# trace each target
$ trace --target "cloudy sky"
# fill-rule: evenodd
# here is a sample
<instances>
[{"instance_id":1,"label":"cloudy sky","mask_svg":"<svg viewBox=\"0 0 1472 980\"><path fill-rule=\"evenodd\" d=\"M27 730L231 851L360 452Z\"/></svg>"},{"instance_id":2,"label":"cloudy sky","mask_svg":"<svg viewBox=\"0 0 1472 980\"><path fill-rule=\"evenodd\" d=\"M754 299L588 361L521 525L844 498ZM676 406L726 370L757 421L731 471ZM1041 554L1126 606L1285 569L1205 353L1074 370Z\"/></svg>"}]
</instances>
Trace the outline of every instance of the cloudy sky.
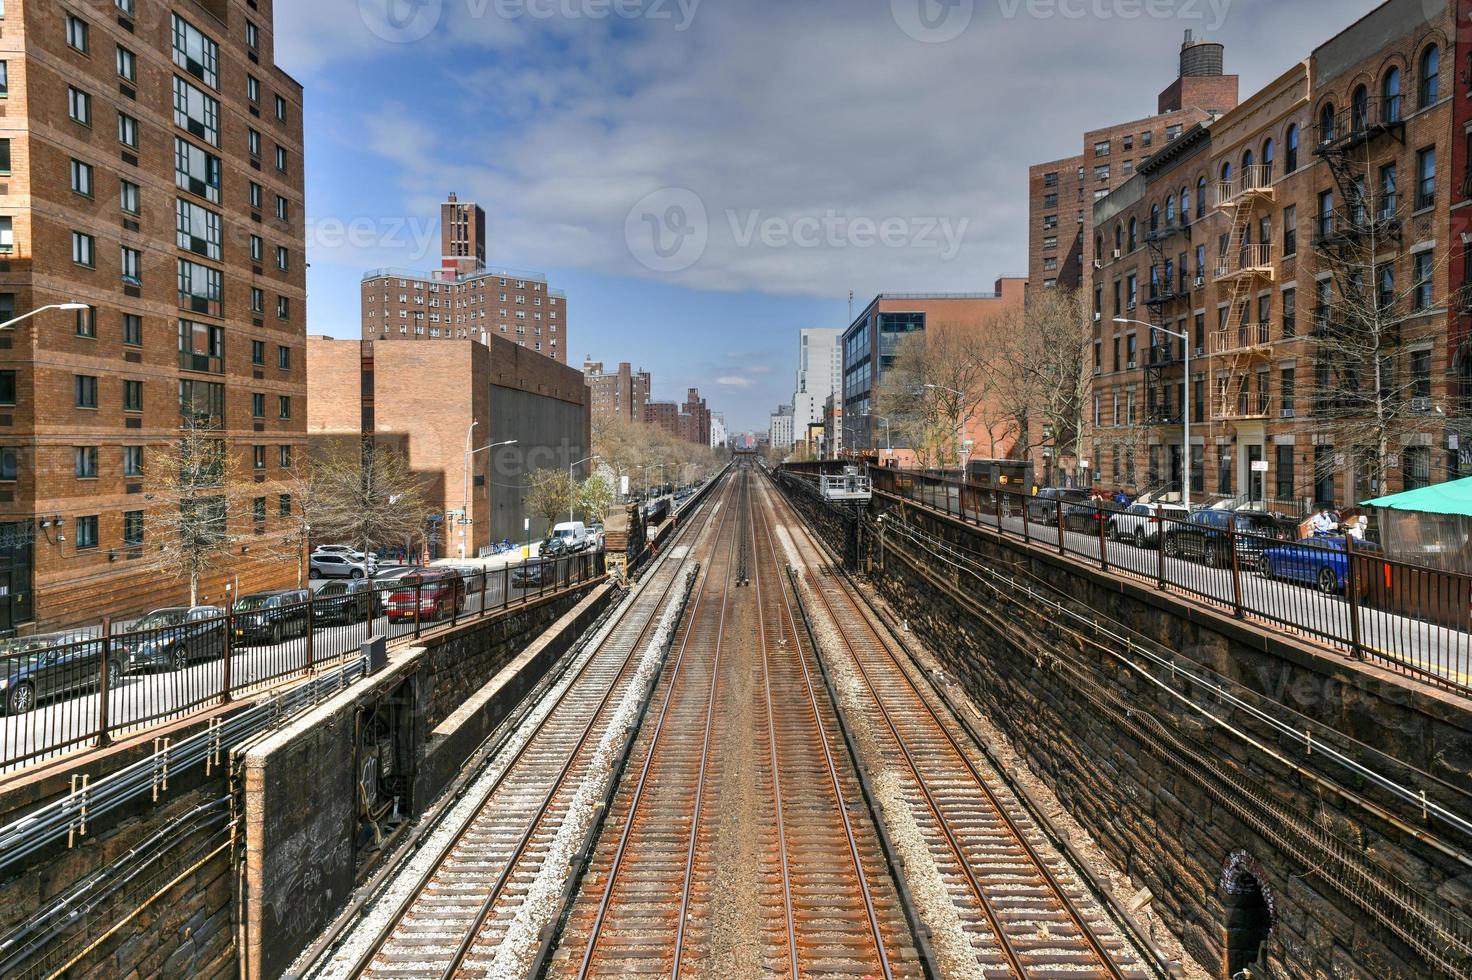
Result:
<instances>
[{"instance_id":1,"label":"cloudy sky","mask_svg":"<svg viewBox=\"0 0 1472 980\"><path fill-rule=\"evenodd\" d=\"M737 430L765 427L767 412L791 395L798 328L847 325L849 291L859 306L880 291L985 291L999 275L1026 271L1026 166L1077 152L1083 130L1148 114L1173 76L1184 30L1221 41L1247 95L1376 4L1368 0L719 0L316 0L276 4L278 62L307 86L310 332L356 337L362 272L384 266L429 269L438 258L437 204L452 190L489 212L491 264L545 272L569 297L570 362L629 360L654 372L656 397L675 398L694 384Z\"/></svg>"}]
</instances>

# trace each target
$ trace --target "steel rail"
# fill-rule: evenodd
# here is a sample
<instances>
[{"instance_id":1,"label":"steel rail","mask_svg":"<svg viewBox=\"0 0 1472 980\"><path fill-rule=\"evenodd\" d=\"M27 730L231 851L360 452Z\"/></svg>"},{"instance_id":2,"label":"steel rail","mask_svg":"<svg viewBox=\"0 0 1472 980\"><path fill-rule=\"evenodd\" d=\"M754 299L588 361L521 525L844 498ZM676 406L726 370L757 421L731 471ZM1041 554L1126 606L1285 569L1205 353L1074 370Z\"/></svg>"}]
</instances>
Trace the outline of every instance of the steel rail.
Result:
<instances>
[{"instance_id":1,"label":"steel rail","mask_svg":"<svg viewBox=\"0 0 1472 980\"><path fill-rule=\"evenodd\" d=\"M474 827L481 810L503 787L565 701L596 661L596 653L581 664L555 702L537 723L520 748L507 762L500 775L482 795L476 810L442 847L434 859L420 875L368 946L354 961L348 975L356 977L371 972L371 965L399 928L405 917L437 873L441 871L454 850ZM515 851L477 912L475 919L442 973L442 977L452 976L463 962L525 848L556 792L583 748L590 732L609 702L621 679L658 619L657 615L679 576L675 573L654 605L654 610L593 712L547 795L516 846ZM643 581L651 581L653 574L675 558L672 546L662 553L648 571ZM634 613L637 601L632 601L607 628L609 637ZM704 526L693 520L681 526L677 534L677 540L691 528ZM485 759L484 766L493 762L493 757Z\"/></svg>"},{"instance_id":2,"label":"steel rail","mask_svg":"<svg viewBox=\"0 0 1472 980\"><path fill-rule=\"evenodd\" d=\"M578 971L579 978L586 978L589 974L603 926L612 903L612 896L636 820L639 806L643 799L649 776L679 683L696 622L705 605L705 589L699 588L687 616L687 627L671 672L670 682L663 700L648 752L641 767L634 793L606 879ZM736 548L730 546L727 550L725 573L722 589L722 620L730 591L730 574ZM727 507L722 517L721 532L732 508ZM721 546L719 532L713 544L713 552ZM702 578L708 582L710 573L708 569L702 572ZM707 713L713 711L713 702L707 704ZM677 938L677 947L683 936L682 932ZM678 972L678 956L677 952L675 976Z\"/></svg>"},{"instance_id":3,"label":"steel rail","mask_svg":"<svg viewBox=\"0 0 1472 980\"><path fill-rule=\"evenodd\" d=\"M848 848L860 886L871 933L884 976L889 980L892 974L872 895L862 863L852 822L848 812L848 802L845 798L838 777L837 768L829 742L829 736L821 716L816 692L806 658L802 654L802 648L790 599L778 575L777 591L781 598L787 621L787 629L793 640L794 652L802 669L805 691L819 735L827 771L847 839ZM772 561L776 565L776 546L767 514L763 510L759 515ZM759 552L757 577L758 607L760 611L761 565ZM838 705L834 701L834 710L839 711ZM769 705L770 711L770 689L768 689ZM800 975L794 970L794 979Z\"/></svg>"},{"instance_id":4,"label":"steel rail","mask_svg":"<svg viewBox=\"0 0 1472 980\"><path fill-rule=\"evenodd\" d=\"M1062 885L983 777L930 702L921 692L846 589L839 589L896 669L906 685L966 768L1013 839L1043 880L1109 975L1116 980L1124 980L1126 975L1106 950ZM1010 938L1006 934L1001 918L971 866L954 831L933 794L916 760L870 674L846 632L838 627L835 631L848 650L859 673L939 826L964 873L970 888L992 923L993 931L1004 954L1018 977L1026 977L1028 972ZM817 586L813 590L837 628L841 621L825 590ZM805 522L798 520L803 534L821 552Z\"/></svg>"},{"instance_id":5,"label":"steel rail","mask_svg":"<svg viewBox=\"0 0 1472 980\"><path fill-rule=\"evenodd\" d=\"M576 742L517 842L509 858L482 902L471 925L441 974L441 980L449 980L460 969L536 832L571 770L584 749L598 721L602 717L629 668L660 621L660 612L679 580L678 567L654 604L650 617L644 624L612 681L603 694L580 733ZM596 659L590 656L565 690L562 698L543 717L516 757L509 762L502 776L486 796L488 802L543 729L554 712ZM455 841L445 850L447 855L474 824L473 816L455 836ZM677 541L692 528L706 525L687 522L677 532ZM673 553L675 541L659 559L661 569ZM726 521L723 513L717 535ZM425 881L437 871L437 866L427 874ZM624 616L633 612L632 603ZM613 629L623 625L622 617Z\"/></svg>"}]
</instances>

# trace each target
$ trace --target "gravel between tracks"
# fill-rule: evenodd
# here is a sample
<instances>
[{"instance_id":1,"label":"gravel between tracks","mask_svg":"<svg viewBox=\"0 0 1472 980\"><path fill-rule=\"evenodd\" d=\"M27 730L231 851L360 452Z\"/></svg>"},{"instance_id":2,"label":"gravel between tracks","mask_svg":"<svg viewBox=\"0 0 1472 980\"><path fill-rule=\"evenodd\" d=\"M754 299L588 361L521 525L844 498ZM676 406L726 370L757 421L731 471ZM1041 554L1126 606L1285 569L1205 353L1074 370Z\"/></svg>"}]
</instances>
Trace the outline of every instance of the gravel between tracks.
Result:
<instances>
[{"instance_id":1,"label":"gravel between tracks","mask_svg":"<svg viewBox=\"0 0 1472 980\"><path fill-rule=\"evenodd\" d=\"M318 980L347 980L351 967L375 939L403 902L408 900L418 879L439 860L441 851L479 811L486 795L522 751L536 727L559 702L585 662L594 656L618 622L622 609L610 617L559 682L546 692L541 701L527 716L493 761L464 793L429 834L418 842L416 853L384 887L349 931L343 941L321 968L304 975L305 964L298 962L287 973L293 976L309 976ZM670 556L673 561L689 555L690 547L682 545ZM621 602L631 605L637 593L631 593ZM687 577L694 572L693 566L686 573ZM679 609L676 601L671 608Z\"/></svg>"},{"instance_id":2,"label":"gravel between tracks","mask_svg":"<svg viewBox=\"0 0 1472 980\"><path fill-rule=\"evenodd\" d=\"M824 659L834 681L840 709L850 722L849 726L871 777L870 784L892 844L904 864L903 873L920 916L930 930L933 948L940 961L940 974L945 977L981 980L985 975L965 932L945 881L916 822L893 766L879 746L875 745L865 709L870 699L865 687L841 651L843 646L839 633L812 594L805 575L799 573L799 584L815 633L825 653Z\"/></svg>"},{"instance_id":3,"label":"gravel between tracks","mask_svg":"<svg viewBox=\"0 0 1472 980\"><path fill-rule=\"evenodd\" d=\"M660 670L667 647L680 618L682 600L696 571L693 565L685 571L684 584L676 590L646 648L630 684L611 715L610 720L558 832L492 960L484 967L486 980L519 980L527 974L539 946L541 928L551 925L561 910L562 896L573 857L598 814L626 731L636 720L651 680ZM484 962L473 954L465 960L467 966Z\"/></svg>"}]
</instances>

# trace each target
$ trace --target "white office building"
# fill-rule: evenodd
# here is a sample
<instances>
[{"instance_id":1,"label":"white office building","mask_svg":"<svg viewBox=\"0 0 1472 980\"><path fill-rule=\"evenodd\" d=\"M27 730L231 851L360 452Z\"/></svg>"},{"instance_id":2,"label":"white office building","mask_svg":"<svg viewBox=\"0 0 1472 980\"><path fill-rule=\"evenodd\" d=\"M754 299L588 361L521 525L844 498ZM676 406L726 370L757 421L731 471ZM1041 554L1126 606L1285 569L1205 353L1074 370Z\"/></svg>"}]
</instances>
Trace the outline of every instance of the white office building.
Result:
<instances>
[{"instance_id":1,"label":"white office building","mask_svg":"<svg viewBox=\"0 0 1472 980\"><path fill-rule=\"evenodd\" d=\"M825 402L830 395L841 391L842 361L841 338L844 330L836 328L809 328L800 330L799 358L793 402L793 429L795 433L806 433L809 424L822 422Z\"/></svg>"}]
</instances>

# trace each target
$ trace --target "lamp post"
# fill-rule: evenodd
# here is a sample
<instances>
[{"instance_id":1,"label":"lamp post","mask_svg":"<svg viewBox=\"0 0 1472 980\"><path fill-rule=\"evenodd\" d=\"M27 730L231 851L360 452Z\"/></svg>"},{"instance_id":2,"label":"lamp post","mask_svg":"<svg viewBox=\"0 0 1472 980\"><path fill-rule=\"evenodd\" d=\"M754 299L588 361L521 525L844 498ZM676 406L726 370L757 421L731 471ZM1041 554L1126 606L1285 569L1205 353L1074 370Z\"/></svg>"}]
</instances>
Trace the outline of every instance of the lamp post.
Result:
<instances>
[{"instance_id":1,"label":"lamp post","mask_svg":"<svg viewBox=\"0 0 1472 980\"><path fill-rule=\"evenodd\" d=\"M1145 322L1116 316L1112 321L1117 324L1142 326L1184 342L1184 363L1183 430L1183 461L1182 502L1187 511L1191 511L1191 491L1193 463L1191 441L1191 381L1190 362L1191 354L1188 334Z\"/></svg>"},{"instance_id":2,"label":"lamp post","mask_svg":"<svg viewBox=\"0 0 1472 980\"><path fill-rule=\"evenodd\" d=\"M65 302L65 303L45 305L0 324L0 330L11 329L17 324L40 313L51 310L79 311L89 309L88 305L74 302Z\"/></svg>"},{"instance_id":3,"label":"lamp post","mask_svg":"<svg viewBox=\"0 0 1472 980\"><path fill-rule=\"evenodd\" d=\"M467 434L463 473L462 514L459 522L462 529L462 534L469 536L473 542L472 532L464 530L468 526L474 525L469 515L468 502L470 479L470 468L472 459L476 454L492 449L517 443L515 439L492 443L474 450L470 449L471 439L474 431L479 421L472 421L467 430ZM461 558L466 557L465 552L466 547L463 542L460 546Z\"/></svg>"},{"instance_id":4,"label":"lamp post","mask_svg":"<svg viewBox=\"0 0 1472 980\"><path fill-rule=\"evenodd\" d=\"M892 444L890 426L890 419L887 417L870 413L865 413L865 417L870 417L877 420L884 426L886 445L886 454L892 456Z\"/></svg>"},{"instance_id":5,"label":"lamp post","mask_svg":"<svg viewBox=\"0 0 1472 980\"><path fill-rule=\"evenodd\" d=\"M593 455L570 464L569 468L570 484L575 484L575 477L574 473L577 466L583 463L603 459L602 455ZM570 501L569 512L569 522L574 521L574 513L575 501Z\"/></svg>"}]
</instances>

